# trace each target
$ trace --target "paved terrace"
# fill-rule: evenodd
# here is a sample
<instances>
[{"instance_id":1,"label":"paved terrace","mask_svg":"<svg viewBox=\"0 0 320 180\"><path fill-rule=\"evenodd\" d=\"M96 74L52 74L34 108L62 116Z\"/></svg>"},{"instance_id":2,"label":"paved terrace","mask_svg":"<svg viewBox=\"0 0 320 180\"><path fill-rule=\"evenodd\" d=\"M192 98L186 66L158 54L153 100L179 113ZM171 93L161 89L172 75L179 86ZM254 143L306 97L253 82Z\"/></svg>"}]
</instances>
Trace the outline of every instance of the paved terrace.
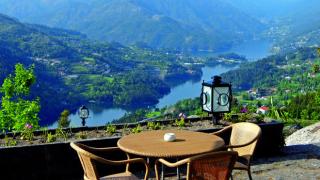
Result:
<instances>
[{"instance_id":1,"label":"paved terrace","mask_svg":"<svg viewBox=\"0 0 320 180\"><path fill-rule=\"evenodd\" d=\"M277 156L272 157L258 158L253 160L252 168L251 170L252 174L252 178L258 180L320 180L320 143L318 144L294 145L285 147L282 154ZM246 171L233 170L233 180L247 180L248 178ZM166 179L174 180L177 179L176 175L173 173L169 173L171 174L166 175ZM149 179L155 179L152 171ZM181 171L185 174L184 170Z\"/></svg>"},{"instance_id":2,"label":"paved terrace","mask_svg":"<svg viewBox=\"0 0 320 180\"><path fill-rule=\"evenodd\" d=\"M262 180L295 180L293 179L302 180L320 180L320 143L316 144L298 145L286 146L284 149L283 154L278 156L266 158L261 158L253 160L252 173L252 178ZM240 179L247 179L247 175L245 171L234 171L233 176L235 180Z\"/></svg>"}]
</instances>

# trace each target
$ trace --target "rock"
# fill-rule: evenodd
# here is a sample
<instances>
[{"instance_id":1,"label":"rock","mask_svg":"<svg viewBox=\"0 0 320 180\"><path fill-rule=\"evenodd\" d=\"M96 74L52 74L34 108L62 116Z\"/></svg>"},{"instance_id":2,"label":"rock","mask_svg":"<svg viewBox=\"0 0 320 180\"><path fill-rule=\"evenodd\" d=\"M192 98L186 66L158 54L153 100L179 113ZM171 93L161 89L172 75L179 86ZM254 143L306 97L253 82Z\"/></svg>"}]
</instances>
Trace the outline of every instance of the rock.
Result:
<instances>
[{"instance_id":1,"label":"rock","mask_svg":"<svg viewBox=\"0 0 320 180\"><path fill-rule=\"evenodd\" d=\"M313 144L320 143L320 122L318 123L317 123L301 129L295 132L286 138L286 145L306 144Z\"/></svg>"}]
</instances>

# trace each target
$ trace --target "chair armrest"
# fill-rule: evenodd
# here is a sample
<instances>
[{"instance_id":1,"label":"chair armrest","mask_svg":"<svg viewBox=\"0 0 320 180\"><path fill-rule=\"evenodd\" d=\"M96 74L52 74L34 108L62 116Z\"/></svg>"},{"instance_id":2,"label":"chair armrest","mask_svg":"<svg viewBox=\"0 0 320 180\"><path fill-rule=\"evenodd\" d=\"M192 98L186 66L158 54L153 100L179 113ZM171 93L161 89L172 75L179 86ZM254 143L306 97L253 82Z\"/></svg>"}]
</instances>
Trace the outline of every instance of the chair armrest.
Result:
<instances>
[{"instance_id":1,"label":"chair armrest","mask_svg":"<svg viewBox=\"0 0 320 180\"><path fill-rule=\"evenodd\" d=\"M147 180L149 173L149 166L147 162L142 158L136 158L124 160L120 160L116 161L104 159L104 158L99 157L94 159L101 163L109 165L128 165L130 163L141 163L145 165L145 176L144 180ZM129 171L127 167L126 169L127 173Z\"/></svg>"},{"instance_id":2,"label":"chair armrest","mask_svg":"<svg viewBox=\"0 0 320 180\"><path fill-rule=\"evenodd\" d=\"M250 141L246 143L235 145L226 145L226 148L232 148L230 149L234 148L237 148L246 146L252 143L257 140L260 136L260 132L257 136Z\"/></svg>"},{"instance_id":3,"label":"chair armrest","mask_svg":"<svg viewBox=\"0 0 320 180\"><path fill-rule=\"evenodd\" d=\"M103 151L107 152L120 151L122 150L118 147L109 147L101 148L91 147L87 147L94 151L99 152L103 152Z\"/></svg>"},{"instance_id":4,"label":"chair armrest","mask_svg":"<svg viewBox=\"0 0 320 180\"><path fill-rule=\"evenodd\" d=\"M228 126L226 127L225 127L222 129L216 132L210 133L210 134L219 136L221 134L230 129L232 129L232 126Z\"/></svg>"},{"instance_id":5,"label":"chair armrest","mask_svg":"<svg viewBox=\"0 0 320 180\"><path fill-rule=\"evenodd\" d=\"M189 161L190 163L189 158L178 161L174 163L169 162L164 159L160 158L161 159L156 160L155 164L158 164L156 163L160 162L165 165L169 167L175 167L188 163Z\"/></svg>"},{"instance_id":6,"label":"chair armrest","mask_svg":"<svg viewBox=\"0 0 320 180\"><path fill-rule=\"evenodd\" d=\"M158 164L159 162L169 167L176 167L190 162L190 158L188 158L178 161L174 163L169 162L161 158L159 159L157 159L154 164L155 169L156 179L158 180L160 179L158 169Z\"/></svg>"}]
</instances>

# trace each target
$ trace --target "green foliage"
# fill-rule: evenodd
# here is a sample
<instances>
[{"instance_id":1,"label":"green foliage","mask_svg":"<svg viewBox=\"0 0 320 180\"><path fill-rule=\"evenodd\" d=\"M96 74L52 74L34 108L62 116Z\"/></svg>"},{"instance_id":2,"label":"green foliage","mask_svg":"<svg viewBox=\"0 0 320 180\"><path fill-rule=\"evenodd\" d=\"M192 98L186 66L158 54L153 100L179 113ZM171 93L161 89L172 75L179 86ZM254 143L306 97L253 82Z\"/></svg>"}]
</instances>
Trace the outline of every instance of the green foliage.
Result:
<instances>
[{"instance_id":1,"label":"green foliage","mask_svg":"<svg viewBox=\"0 0 320 180\"><path fill-rule=\"evenodd\" d=\"M137 126L131 129L131 133L135 133L133 134L140 133L142 130L142 128L140 124L137 125Z\"/></svg>"},{"instance_id":2,"label":"green foliage","mask_svg":"<svg viewBox=\"0 0 320 180\"><path fill-rule=\"evenodd\" d=\"M150 112L146 114L146 118L152 118L157 117L161 115L161 112L157 111L153 111L151 112Z\"/></svg>"},{"instance_id":3,"label":"green foliage","mask_svg":"<svg viewBox=\"0 0 320 180\"><path fill-rule=\"evenodd\" d=\"M312 69L313 73L319 73L320 71L320 65L318 64L313 64Z\"/></svg>"},{"instance_id":4,"label":"green foliage","mask_svg":"<svg viewBox=\"0 0 320 180\"><path fill-rule=\"evenodd\" d=\"M147 123L147 128L151 130L157 130L161 128L161 126L159 122L153 122L151 121Z\"/></svg>"},{"instance_id":5,"label":"green foliage","mask_svg":"<svg viewBox=\"0 0 320 180\"><path fill-rule=\"evenodd\" d=\"M61 138L65 139L63 140L66 141L67 141L68 137L68 133L66 132L61 128L57 128L55 133L56 137Z\"/></svg>"},{"instance_id":6,"label":"green foliage","mask_svg":"<svg viewBox=\"0 0 320 180\"><path fill-rule=\"evenodd\" d=\"M183 118L179 118L181 119L176 119L175 121L175 125L179 127L180 128L185 127L186 123L185 125L185 119Z\"/></svg>"},{"instance_id":7,"label":"green foliage","mask_svg":"<svg viewBox=\"0 0 320 180\"><path fill-rule=\"evenodd\" d=\"M17 141L14 139L10 138L6 135L4 138L4 142L5 142L4 146L16 146L17 145Z\"/></svg>"},{"instance_id":8,"label":"green foliage","mask_svg":"<svg viewBox=\"0 0 320 180\"><path fill-rule=\"evenodd\" d=\"M1 92L3 93L1 105L2 108L0 112L0 130L16 130L20 131L23 130L26 124L30 124L35 129L39 127L38 123L39 119L38 114L40 110L40 102L38 97L36 100L31 101L26 98L29 94L31 85L35 82L35 77L33 71L34 67L33 66L28 69L25 69L22 64L15 64L15 76L10 75L5 79L3 83L1 88Z\"/></svg>"},{"instance_id":9,"label":"green foliage","mask_svg":"<svg viewBox=\"0 0 320 180\"><path fill-rule=\"evenodd\" d=\"M112 135L116 132L116 128L117 129L115 125L111 124L108 124L106 127L106 132L111 135Z\"/></svg>"},{"instance_id":10,"label":"green foliage","mask_svg":"<svg viewBox=\"0 0 320 180\"><path fill-rule=\"evenodd\" d=\"M32 125L28 124L26 124L23 130L22 132L21 130L21 139L28 140L28 141L32 141L34 137L34 133L33 135L34 130Z\"/></svg>"},{"instance_id":11,"label":"green foliage","mask_svg":"<svg viewBox=\"0 0 320 180\"><path fill-rule=\"evenodd\" d=\"M49 133L48 133L46 137L46 143L56 142L54 141L56 141L56 135Z\"/></svg>"},{"instance_id":12,"label":"green foliage","mask_svg":"<svg viewBox=\"0 0 320 180\"><path fill-rule=\"evenodd\" d=\"M224 113L223 116L223 120L231 122L232 120L232 113Z\"/></svg>"},{"instance_id":13,"label":"green foliage","mask_svg":"<svg viewBox=\"0 0 320 180\"><path fill-rule=\"evenodd\" d=\"M64 110L61 114L59 119L58 122L58 127L64 128L69 127L70 123L69 117L70 113L69 110Z\"/></svg>"},{"instance_id":14,"label":"green foliage","mask_svg":"<svg viewBox=\"0 0 320 180\"><path fill-rule=\"evenodd\" d=\"M15 59L19 59L23 64L28 64L30 57L36 65L34 70L37 75L37 84L36 88L32 89L31 97L41 96L42 104L41 115L45 115L49 111L58 114L61 108L71 108L76 106L80 101L88 101L93 99L102 104L131 107L143 104L146 106L155 104L160 97L169 92L168 77L181 77L186 78L199 77L201 73L201 69L198 65L185 66L183 62L188 62L192 64L199 59L180 55L175 52L171 52L167 50L156 50L149 48L140 48L136 46L126 47L116 43L109 44L109 43L92 42L83 35L77 32L28 24L24 24L6 16L0 15L0 35L1 43L0 80L3 80L5 75L12 71L10 65L16 62ZM19 120L29 116L14 117L9 115L17 108L0 111L0 119L10 119L0 122L0 130L13 130L12 127L15 123L11 119L13 119ZM14 77L12 80L5 82L7 95L11 95L14 89L9 87L10 84L14 84ZM33 113L35 107L24 104L18 109L29 108L28 113ZM126 122L134 122L140 119L133 117ZM17 127L22 129L27 120L23 120L24 122ZM34 82L32 78L23 85L27 85ZM6 101L1 101L8 106L12 107L13 105ZM11 100L19 102L18 98L13 97ZM28 122L35 127L37 126L32 122ZM59 96L52 96L58 92ZM48 123L43 118L44 123ZM39 105L39 102L33 106Z\"/></svg>"},{"instance_id":15,"label":"green foliage","mask_svg":"<svg viewBox=\"0 0 320 180\"><path fill-rule=\"evenodd\" d=\"M87 133L83 131L79 131L81 132L76 133L76 137L79 139L87 139Z\"/></svg>"},{"instance_id":16,"label":"green foliage","mask_svg":"<svg viewBox=\"0 0 320 180\"><path fill-rule=\"evenodd\" d=\"M238 117L237 123L238 122L244 122L248 121L252 119L252 114L250 113L240 113Z\"/></svg>"}]
</instances>

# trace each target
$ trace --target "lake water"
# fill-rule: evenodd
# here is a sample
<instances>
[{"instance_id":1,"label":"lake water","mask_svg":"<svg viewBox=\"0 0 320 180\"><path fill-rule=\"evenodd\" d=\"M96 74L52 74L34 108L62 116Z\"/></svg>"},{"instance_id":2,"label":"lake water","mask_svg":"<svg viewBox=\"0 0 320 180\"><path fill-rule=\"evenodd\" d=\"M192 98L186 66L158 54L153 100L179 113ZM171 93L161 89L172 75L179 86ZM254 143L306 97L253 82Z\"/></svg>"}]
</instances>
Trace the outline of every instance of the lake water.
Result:
<instances>
[{"instance_id":1,"label":"lake water","mask_svg":"<svg viewBox=\"0 0 320 180\"><path fill-rule=\"evenodd\" d=\"M234 67L218 65L218 66L211 67L207 66L203 67L202 70L203 73L200 81L195 82L193 81L188 81L171 89L171 92L167 95L160 99L158 105L157 103L156 107L161 108L166 107L164 106L172 105L179 101L180 100L189 98L200 97L201 90L202 84L202 80L208 81L212 79L210 78L215 75L219 75L220 74L236 68L237 67Z\"/></svg>"},{"instance_id":2,"label":"lake water","mask_svg":"<svg viewBox=\"0 0 320 180\"><path fill-rule=\"evenodd\" d=\"M160 99L156 107L161 108L165 106L173 105L180 100L184 99L189 98L199 97L201 92L201 86L202 80L206 81L210 80L212 76L221 74L237 67L226 66L218 65L219 66L212 67L206 66L202 68L203 74L200 81L194 81L190 80L171 89L171 92ZM272 44L271 42L264 40L250 40L252 41L247 41L235 47L228 51L220 53L233 52L246 56L248 60L253 61L265 57L269 54L269 50ZM104 125L108 122L110 122L115 119L118 119L124 115L127 111L123 109L119 108L110 108L98 107L87 105L90 111L90 115L86 122L86 126L95 126ZM70 126L75 127L81 126L81 120L76 112L70 115L71 122ZM48 128L57 128L57 122L52 125Z\"/></svg>"}]
</instances>

